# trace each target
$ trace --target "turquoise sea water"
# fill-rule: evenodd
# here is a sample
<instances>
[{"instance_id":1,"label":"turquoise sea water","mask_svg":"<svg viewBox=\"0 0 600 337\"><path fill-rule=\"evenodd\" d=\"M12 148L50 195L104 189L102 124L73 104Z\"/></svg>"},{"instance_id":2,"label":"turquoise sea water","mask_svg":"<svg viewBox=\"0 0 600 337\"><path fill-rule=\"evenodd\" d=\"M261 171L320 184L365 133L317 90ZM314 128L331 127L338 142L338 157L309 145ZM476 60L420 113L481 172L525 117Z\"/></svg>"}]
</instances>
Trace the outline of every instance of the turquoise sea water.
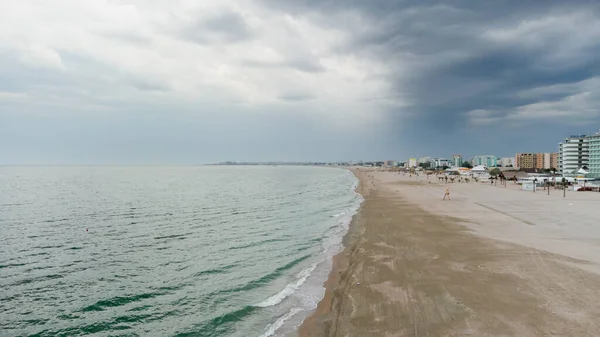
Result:
<instances>
[{"instance_id":1,"label":"turquoise sea water","mask_svg":"<svg viewBox=\"0 0 600 337\"><path fill-rule=\"evenodd\" d=\"M357 180L348 170L307 167L0 167L0 336L51 336L83 335L102 336L283 336L294 329L323 296L322 284L330 270L330 258L341 249L341 238L362 199L353 191Z\"/></svg>"}]
</instances>

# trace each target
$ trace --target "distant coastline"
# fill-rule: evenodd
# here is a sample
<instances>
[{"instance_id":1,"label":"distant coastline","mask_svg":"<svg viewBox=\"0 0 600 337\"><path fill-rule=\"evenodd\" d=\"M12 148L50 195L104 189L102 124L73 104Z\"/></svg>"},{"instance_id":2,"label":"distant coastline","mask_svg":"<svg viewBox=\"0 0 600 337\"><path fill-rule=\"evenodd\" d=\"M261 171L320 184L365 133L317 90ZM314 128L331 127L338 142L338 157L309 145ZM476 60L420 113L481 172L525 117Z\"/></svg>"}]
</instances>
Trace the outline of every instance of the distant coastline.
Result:
<instances>
[{"instance_id":1,"label":"distant coastline","mask_svg":"<svg viewBox=\"0 0 600 337\"><path fill-rule=\"evenodd\" d=\"M227 161L224 162L204 164L204 166L337 166L352 166L352 164L345 162L282 162L241 162Z\"/></svg>"}]
</instances>

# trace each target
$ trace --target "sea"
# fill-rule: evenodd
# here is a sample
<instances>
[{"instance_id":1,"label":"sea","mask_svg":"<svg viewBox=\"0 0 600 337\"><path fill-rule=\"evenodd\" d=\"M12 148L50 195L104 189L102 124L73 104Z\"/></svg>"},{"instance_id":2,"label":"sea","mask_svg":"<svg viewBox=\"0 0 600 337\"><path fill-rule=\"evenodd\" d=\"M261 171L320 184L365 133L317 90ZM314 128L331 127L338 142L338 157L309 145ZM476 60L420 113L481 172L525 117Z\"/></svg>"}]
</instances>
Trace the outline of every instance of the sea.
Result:
<instances>
[{"instance_id":1,"label":"sea","mask_svg":"<svg viewBox=\"0 0 600 337\"><path fill-rule=\"evenodd\" d=\"M355 192L357 180L350 171L334 168L290 166L198 166L176 167L106 166L0 166L0 336L290 336L323 297L323 283L331 270L331 258L342 249L342 239L363 198Z\"/></svg>"}]
</instances>

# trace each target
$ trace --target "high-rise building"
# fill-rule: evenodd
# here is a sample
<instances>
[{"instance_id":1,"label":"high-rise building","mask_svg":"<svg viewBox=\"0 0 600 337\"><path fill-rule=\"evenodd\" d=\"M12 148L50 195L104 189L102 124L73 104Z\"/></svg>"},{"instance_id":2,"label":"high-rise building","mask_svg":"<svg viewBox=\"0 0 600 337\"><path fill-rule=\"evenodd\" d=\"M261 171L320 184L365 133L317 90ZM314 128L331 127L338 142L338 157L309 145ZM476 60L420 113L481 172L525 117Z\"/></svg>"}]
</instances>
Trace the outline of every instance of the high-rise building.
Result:
<instances>
[{"instance_id":1,"label":"high-rise building","mask_svg":"<svg viewBox=\"0 0 600 337\"><path fill-rule=\"evenodd\" d=\"M473 166L482 165L489 167L496 167L498 164L498 159L496 156L490 155L485 155L481 156L476 156L472 159L471 163Z\"/></svg>"},{"instance_id":2,"label":"high-rise building","mask_svg":"<svg viewBox=\"0 0 600 337\"><path fill-rule=\"evenodd\" d=\"M453 154L452 157L453 162L453 166L458 167L462 166L463 160L463 158L461 154Z\"/></svg>"},{"instance_id":3,"label":"high-rise building","mask_svg":"<svg viewBox=\"0 0 600 337\"><path fill-rule=\"evenodd\" d=\"M599 132L589 137L589 164L588 168L590 177L600 178L600 130Z\"/></svg>"},{"instance_id":4,"label":"high-rise building","mask_svg":"<svg viewBox=\"0 0 600 337\"><path fill-rule=\"evenodd\" d=\"M589 142L592 137L584 135L572 135L559 144L559 151L558 170L562 173L571 173L575 172L581 168L585 168L589 166L590 154Z\"/></svg>"},{"instance_id":5,"label":"high-rise building","mask_svg":"<svg viewBox=\"0 0 600 337\"><path fill-rule=\"evenodd\" d=\"M515 166L519 168L530 169L536 168L537 164L537 154L533 153L517 153L515 156Z\"/></svg>"},{"instance_id":6,"label":"high-rise building","mask_svg":"<svg viewBox=\"0 0 600 337\"><path fill-rule=\"evenodd\" d=\"M448 167L452 166L453 162L451 160L443 158L432 158L432 159L430 162L430 167L435 168L444 167L444 166Z\"/></svg>"},{"instance_id":7,"label":"high-rise building","mask_svg":"<svg viewBox=\"0 0 600 337\"><path fill-rule=\"evenodd\" d=\"M536 161L535 168L540 169L550 169L550 153L537 153L536 156Z\"/></svg>"},{"instance_id":8,"label":"high-rise building","mask_svg":"<svg viewBox=\"0 0 600 337\"><path fill-rule=\"evenodd\" d=\"M549 153L537 153L536 156L536 163L535 168L540 169L550 169L551 167L551 154Z\"/></svg>"},{"instance_id":9,"label":"high-rise building","mask_svg":"<svg viewBox=\"0 0 600 337\"><path fill-rule=\"evenodd\" d=\"M558 157L556 153L517 153L515 156L516 167L530 169L549 169L557 166L558 161ZM553 155L554 157L554 163L553 160Z\"/></svg>"},{"instance_id":10,"label":"high-rise building","mask_svg":"<svg viewBox=\"0 0 600 337\"><path fill-rule=\"evenodd\" d=\"M559 159L558 161L559 155L559 154L555 152L550 154L550 168L558 169L559 163L558 165Z\"/></svg>"}]
</instances>

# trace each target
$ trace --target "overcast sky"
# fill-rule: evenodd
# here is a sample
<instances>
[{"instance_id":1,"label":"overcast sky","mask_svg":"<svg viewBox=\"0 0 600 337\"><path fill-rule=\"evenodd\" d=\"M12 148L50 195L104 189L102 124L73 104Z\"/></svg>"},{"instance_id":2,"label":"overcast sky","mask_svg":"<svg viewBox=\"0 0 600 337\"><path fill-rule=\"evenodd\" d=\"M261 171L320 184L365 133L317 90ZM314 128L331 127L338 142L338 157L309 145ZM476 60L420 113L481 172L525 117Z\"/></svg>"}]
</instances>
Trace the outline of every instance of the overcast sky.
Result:
<instances>
[{"instance_id":1,"label":"overcast sky","mask_svg":"<svg viewBox=\"0 0 600 337\"><path fill-rule=\"evenodd\" d=\"M596 132L600 126L600 3L589 1L461 1L261 0L218 1L166 0L104 0L0 1L0 164L194 164L220 161L401 159L416 156L482 155L512 156L516 152L555 152L559 141L567 135Z\"/></svg>"}]
</instances>

